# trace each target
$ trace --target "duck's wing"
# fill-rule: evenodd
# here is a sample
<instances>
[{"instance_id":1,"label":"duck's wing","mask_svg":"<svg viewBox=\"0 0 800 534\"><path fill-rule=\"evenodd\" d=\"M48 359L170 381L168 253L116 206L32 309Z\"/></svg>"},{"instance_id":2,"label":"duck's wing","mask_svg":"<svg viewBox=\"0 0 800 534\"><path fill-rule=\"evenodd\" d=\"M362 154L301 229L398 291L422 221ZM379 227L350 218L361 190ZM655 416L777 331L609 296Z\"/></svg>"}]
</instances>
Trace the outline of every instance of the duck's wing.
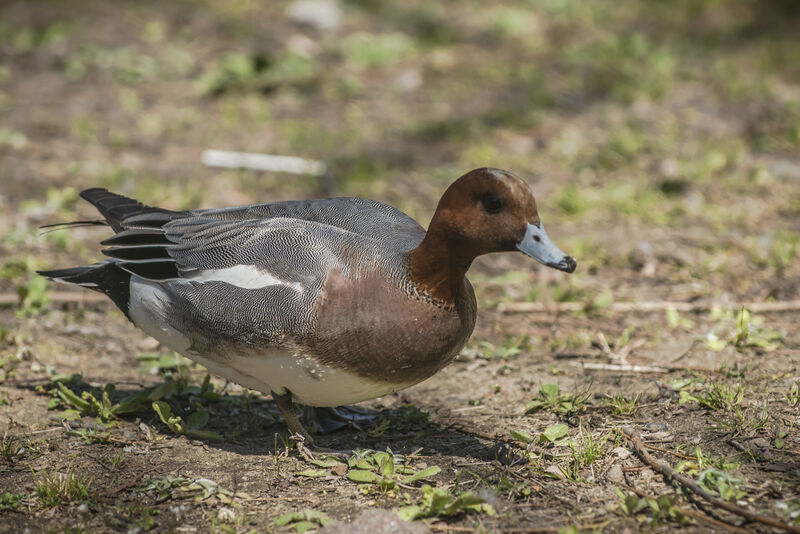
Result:
<instances>
[{"instance_id":1,"label":"duck's wing","mask_svg":"<svg viewBox=\"0 0 800 534\"><path fill-rule=\"evenodd\" d=\"M175 218L158 227L148 226L146 213L125 219L122 232L104 242L108 246L102 251L115 260L118 267L132 273L129 315L135 324L176 350L184 351L188 346L201 353L219 352L220 342L229 347L249 345L263 347L287 346L302 338L314 324L316 303L329 273L335 271L345 276L356 276L379 265L392 265L396 258L377 241L329 225L296 219L282 218L239 220L223 220L192 216ZM161 335L165 326L181 335Z\"/></svg>"},{"instance_id":2,"label":"duck's wing","mask_svg":"<svg viewBox=\"0 0 800 534\"><path fill-rule=\"evenodd\" d=\"M194 210L190 213L196 216L224 220L242 220L279 218L288 218L321 223L343 229L353 233L388 243L406 250L416 247L425 235L425 231L415 220L392 206L369 199L342 197L339 198L287 201L219 209Z\"/></svg>"},{"instance_id":3,"label":"duck's wing","mask_svg":"<svg viewBox=\"0 0 800 534\"><path fill-rule=\"evenodd\" d=\"M311 287L331 269L336 268L347 271L351 268L342 259L342 253L349 248L360 250L357 257L368 258L382 255L380 242L337 227L310 221L280 217L264 219L223 220L191 215L172 219L165 222L151 218L149 213L127 218L122 224L122 231L102 242L104 254L119 261L120 267L140 277L155 281L178 279L200 282L215 280L228 282L239 287L252 288L277 284L275 280Z\"/></svg>"}]
</instances>

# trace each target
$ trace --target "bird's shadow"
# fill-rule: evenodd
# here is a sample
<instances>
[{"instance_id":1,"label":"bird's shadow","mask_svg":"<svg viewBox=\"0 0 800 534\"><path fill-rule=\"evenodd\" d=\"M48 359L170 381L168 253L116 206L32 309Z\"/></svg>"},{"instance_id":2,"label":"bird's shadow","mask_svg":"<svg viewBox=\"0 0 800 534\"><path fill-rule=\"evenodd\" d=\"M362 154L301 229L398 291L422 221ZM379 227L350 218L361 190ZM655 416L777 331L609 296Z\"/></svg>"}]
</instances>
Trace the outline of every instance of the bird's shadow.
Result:
<instances>
[{"instance_id":1,"label":"bird's shadow","mask_svg":"<svg viewBox=\"0 0 800 534\"><path fill-rule=\"evenodd\" d=\"M119 382L111 387L96 387L85 382L79 374L45 383L38 381L14 381L13 386L52 399L49 403L56 413L80 420L80 424L66 420L72 425L87 429L100 419L104 408L112 416L105 419L144 423L163 436L176 437L183 433L190 439L201 442L209 448L245 455L281 455L294 450L294 443L274 401L264 396L251 393L233 394L214 391L207 380L200 386L186 382L167 380L148 387L139 387L127 382ZM381 450L388 448L399 454L439 454L488 460L494 458L494 451L475 437L432 420L428 413L407 402L396 406L376 411L374 422L351 424L333 432L314 436L316 446L325 449L348 451L363 449ZM179 417L183 432L179 432L155 410L154 403L166 403L170 408L172 417ZM204 410L209 416L198 432L187 432L186 427L191 421L205 418L192 415ZM141 425L138 431L146 432Z\"/></svg>"}]
</instances>

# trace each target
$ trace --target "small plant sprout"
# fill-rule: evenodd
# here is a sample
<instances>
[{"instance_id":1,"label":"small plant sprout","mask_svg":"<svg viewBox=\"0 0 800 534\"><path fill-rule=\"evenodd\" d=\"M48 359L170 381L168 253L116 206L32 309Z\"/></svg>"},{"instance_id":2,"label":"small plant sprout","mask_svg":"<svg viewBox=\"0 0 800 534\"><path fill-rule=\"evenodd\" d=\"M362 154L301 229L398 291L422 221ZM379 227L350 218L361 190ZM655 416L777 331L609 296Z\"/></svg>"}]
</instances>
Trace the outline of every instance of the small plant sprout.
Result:
<instances>
[{"instance_id":1,"label":"small plant sprout","mask_svg":"<svg viewBox=\"0 0 800 534\"><path fill-rule=\"evenodd\" d=\"M533 413L545 410L551 410L568 416L582 411L585 407L586 403L590 396L590 391L592 384L589 382L583 390L571 393L562 393L558 384L541 384L538 396L526 404L525 414Z\"/></svg>"},{"instance_id":2,"label":"small plant sprout","mask_svg":"<svg viewBox=\"0 0 800 534\"><path fill-rule=\"evenodd\" d=\"M668 308L666 312L666 316L667 322L670 328L674 330L679 328L684 330L689 331L695 326L695 322L690 319L680 316L677 310L673 308Z\"/></svg>"},{"instance_id":3,"label":"small plant sprout","mask_svg":"<svg viewBox=\"0 0 800 534\"><path fill-rule=\"evenodd\" d=\"M605 444L610 436L606 434L598 438L594 437L591 432L580 427L579 432L581 440L580 446L570 439L568 442L571 453L571 459L568 463L566 471L562 470L570 480L578 480L580 470L584 468L591 467L593 463L603 456L605 452Z\"/></svg>"},{"instance_id":4,"label":"small plant sprout","mask_svg":"<svg viewBox=\"0 0 800 534\"><path fill-rule=\"evenodd\" d=\"M444 488L433 488L426 484L421 487L422 496L418 503L402 507L397 512L400 517L407 521L430 517L446 517L464 514L480 514L495 515L495 509L483 498L471 492L458 493Z\"/></svg>"},{"instance_id":5,"label":"small plant sprout","mask_svg":"<svg viewBox=\"0 0 800 534\"><path fill-rule=\"evenodd\" d=\"M674 495L663 494L655 499L640 497L634 494L625 494L620 488L616 488L616 492L620 500L620 507L625 515L631 517L639 516L640 520L646 520L652 527L667 522L674 523L681 526L692 524L691 518L687 517L681 509L677 507L678 497Z\"/></svg>"},{"instance_id":6,"label":"small plant sprout","mask_svg":"<svg viewBox=\"0 0 800 534\"><path fill-rule=\"evenodd\" d=\"M356 451L347 461L346 465L334 457L314 461L315 465L328 469L329 474L331 466L334 473L342 473L346 471L349 480L358 484L362 493L368 493L375 489L384 492L390 492L436 475L441 472L441 468L435 465L420 469L413 468L408 464L409 458L394 454L389 448L382 453L369 450Z\"/></svg>"},{"instance_id":7,"label":"small plant sprout","mask_svg":"<svg viewBox=\"0 0 800 534\"><path fill-rule=\"evenodd\" d=\"M800 382L793 382L789 387L788 391L785 395L785 399L789 406L793 407L797 407L800 403Z\"/></svg>"},{"instance_id":8,"label":"small plant sprout","mask_svg":"<svg viewBox=\"0 0 800 534\"><path fill-rule=\"evenodd\" d=\"M605 403L615 415L634 415L638 408L641 394L637 394L630 398L626 398L624 395L620 394L605 397Z\"/></svg>"},{"instance_id":9,"label":"small plant sprout","mask_svg":"<svg viewBox=\"0 0 800 534\"><path fill-rule=\"evenodd\" d=\"M335 522L325 514L312 509L305 509L298 512L291 512L280 516L274 519L272 523L275 527L285 526L289 527L300 533L326 526Z\"/></svg>"},{"instance_id":10,"label":"small plant sprout","mask_svg":"<svg viewBox=\"0 0 800 534\"><path fill-rule=\"evenodd\" d=\"M692 393L684 389L680 389L680 403L694 402L706 409L714 411L724 409L730 409L740 404L744 397L744 387L741 381L735 386L731 386L714 382L708 383L700 383L702 386L702 390Z\"/></svg>"},{"instance_id":11,"label":"small plant sprout","mask_svg":"<svg viewBox=\"0 0 800 534\"><path fill-rule=\"evenodd\" d=\"M0 456L7 462L12 462L14 458L20 451L22 447L14 436L8 436L6 433L0 440Z\"/></svg>"},{"instance_id":12,"label":"small plant sprout","mask_svg":"<svg viewBox=\"0 0 800 534\"><path fill-rule=\"evenodd\" d=\"M92 483L92 479L80 474L72 473L65 474L48 472L41 476L34 476L34 493L41 503L43 507L48 508L65 504L77 502L82 503L87 503L91 501L90 494L90 487Z\"/></svg>"},{"instance_id":13,"label":"small plant sprout","mask_svg":"<svg viewBox=\"0 0 800 534\"><path fill-rule=\"evenodd\" d=\"M783 332L776 330L765 328L763 325L764 321L762 317L753 316L747 308L741 308L735 317L736 327L733 339L733 344L737 347L750 347L759 348L767 351L776 350L778 342L786 335Z\"/></svg>"}]
</instances>

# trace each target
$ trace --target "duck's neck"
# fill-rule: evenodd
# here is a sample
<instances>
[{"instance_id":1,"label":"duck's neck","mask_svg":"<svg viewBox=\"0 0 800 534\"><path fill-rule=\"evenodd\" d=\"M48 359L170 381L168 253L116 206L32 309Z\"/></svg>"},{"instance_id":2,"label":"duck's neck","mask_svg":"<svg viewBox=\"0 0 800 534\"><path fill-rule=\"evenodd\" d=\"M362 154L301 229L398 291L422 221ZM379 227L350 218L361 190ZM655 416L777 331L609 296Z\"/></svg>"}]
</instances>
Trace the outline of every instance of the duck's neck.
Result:
<instances>
[{"instance_id":1,"label":"duck's neck","mask_svg":"<svg viewBox=\"0 0 800 534\"><path fill-rule=\"evenodd\" d=\"M423 241L409 253L410 274L412 282L435 298L448 304L454 304L461 296L465 288L464 279L467 271L472 263L474 256L458 252L458 248L452 241L448 239L432 224Z\"/></svg>"}]
</instances>

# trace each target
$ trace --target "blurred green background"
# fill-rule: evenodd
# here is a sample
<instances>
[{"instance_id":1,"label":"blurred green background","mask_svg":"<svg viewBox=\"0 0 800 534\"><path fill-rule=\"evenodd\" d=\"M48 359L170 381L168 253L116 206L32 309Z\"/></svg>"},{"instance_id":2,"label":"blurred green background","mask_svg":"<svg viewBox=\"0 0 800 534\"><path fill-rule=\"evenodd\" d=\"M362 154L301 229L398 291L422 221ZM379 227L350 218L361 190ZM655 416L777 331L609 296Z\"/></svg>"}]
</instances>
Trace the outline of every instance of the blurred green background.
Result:
<instances>
[{"instance_id":1,"label":"blurred green background","mask_svg":"<svg viewBox=\"0 0 800 534\"><path fill-rule=\"evenodd\" d=\"M5 1L0 10L0 291L31 284L33 268L94 261L99 232L82 229L38 235L37 225L95 215L76 198L81 187L101 186L170 208L219 206L326 195L371 197L391 203L426 224L442 191L453 179L478 166L510 169L533 184L548 231L565 251L579 258L579 271L572 277L538 270L523 258L501 256L480 260L475 270L483 300L596 300L646 298L797 298L800 275L796 263L800 222L800 3L789 0L511 1L496 2L337 0L209 2L83 1ZM208 147L320 159L330 166L326 178L203 167L199 154Z\"/></svg>"}]
</instances>

